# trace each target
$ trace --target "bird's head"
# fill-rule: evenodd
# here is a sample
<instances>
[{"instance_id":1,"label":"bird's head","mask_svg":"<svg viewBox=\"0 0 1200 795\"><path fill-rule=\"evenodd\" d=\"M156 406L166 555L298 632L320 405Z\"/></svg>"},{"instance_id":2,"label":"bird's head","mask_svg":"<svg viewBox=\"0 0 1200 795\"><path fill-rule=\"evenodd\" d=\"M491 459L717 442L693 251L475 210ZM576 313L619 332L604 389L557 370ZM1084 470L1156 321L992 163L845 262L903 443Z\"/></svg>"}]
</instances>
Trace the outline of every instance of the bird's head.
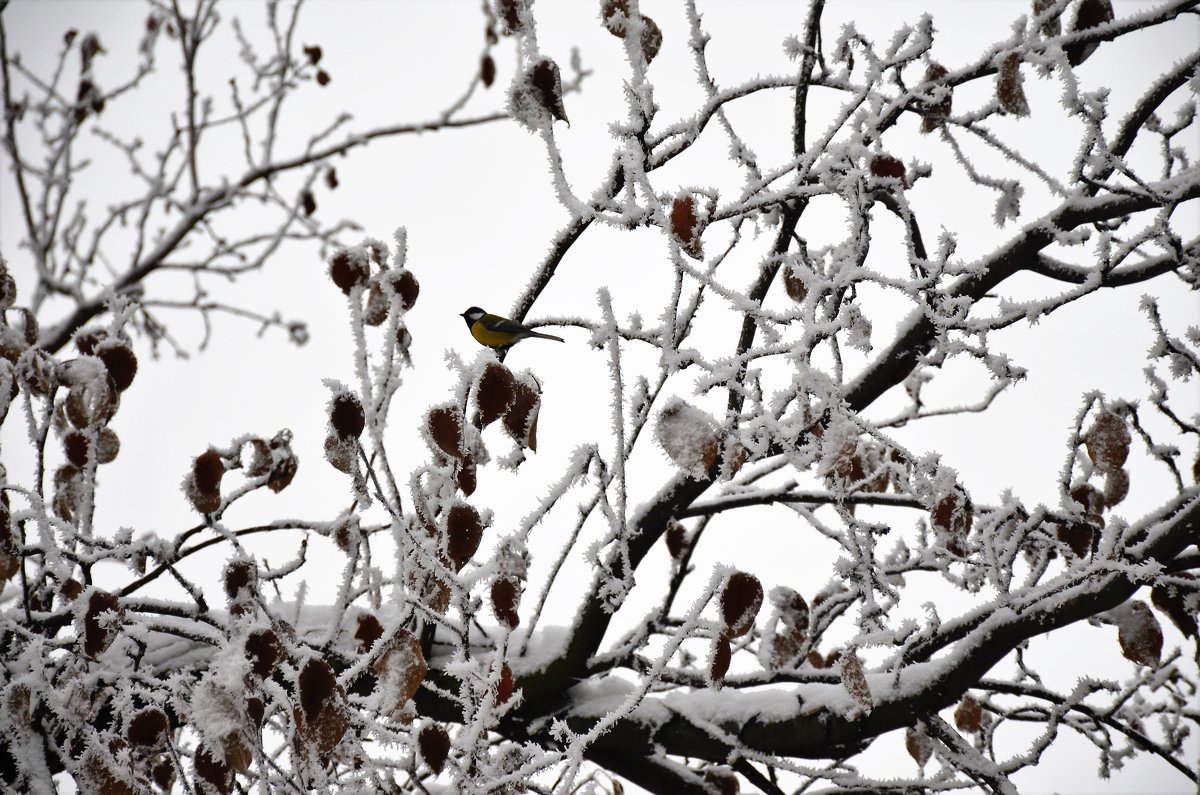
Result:
<instances>
[{"instance_id":1,"label":"bird's head","mask_svg":"<svg viewBox=\"0 0 1200 795\"><path fill-rule=\"evenodd\" d=\"M481 308L475 306L474 305L461 314L468 326L472 325L486 314Z\"/></svg>"}]
</instances>

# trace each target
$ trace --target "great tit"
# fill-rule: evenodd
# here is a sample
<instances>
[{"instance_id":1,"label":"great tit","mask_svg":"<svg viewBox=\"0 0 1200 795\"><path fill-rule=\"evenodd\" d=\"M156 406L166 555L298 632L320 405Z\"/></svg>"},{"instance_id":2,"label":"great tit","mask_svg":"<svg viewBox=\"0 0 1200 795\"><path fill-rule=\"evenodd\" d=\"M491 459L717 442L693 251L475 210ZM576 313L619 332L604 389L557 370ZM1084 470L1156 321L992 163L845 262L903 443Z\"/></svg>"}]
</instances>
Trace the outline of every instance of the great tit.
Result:
<instances>
[{"instance_id":1,"label":"great tit","mask_svg":"<svg viewBox=\"0 0 1200 795\"><path fill-rule=\"evenodd\" d=\"M473 307L467 309L462 315L474 339L482 345L496 349L506 348L522 340L533 337L564 342L562 338L533 331L514 321L494 314L490 314L478 307Z\"/></svg>"}]
</instances>

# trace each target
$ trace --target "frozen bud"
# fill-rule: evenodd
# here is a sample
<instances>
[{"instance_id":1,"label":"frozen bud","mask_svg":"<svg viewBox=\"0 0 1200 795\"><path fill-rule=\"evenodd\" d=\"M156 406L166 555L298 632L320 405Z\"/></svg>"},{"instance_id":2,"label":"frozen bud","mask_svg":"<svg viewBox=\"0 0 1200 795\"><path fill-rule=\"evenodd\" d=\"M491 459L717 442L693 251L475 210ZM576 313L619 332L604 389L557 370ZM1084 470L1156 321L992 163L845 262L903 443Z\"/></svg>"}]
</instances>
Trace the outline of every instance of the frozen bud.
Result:
<instances>
[{"instance_id":1,"label":"frozen bud","mask_svg":"<svg viewBox=\"0 0 1200 795\"><path fill-rule=\"evenodd\" d=\"M327 85L331 82L331 76L325 69L318 69L315 76L315 79L319 86L323 87Z\"/></svg>"},{"instance_id":2,"label":"frozen bud","mask_svg":"<svg viewBox=\"0 0 1200 795\"><path fill-rule=\"evenodd\" d=\"M307 189L301 192L300 201L302 209L306 217L310 217L315 213L317 206L315 196L312 191Z\"/></svg>"},{"instance_id":3,"label":"frozen bud","mask_svg":"<svg viewBox=\"0 0 1200 795\"><path fill-rule=\"evenodd\" d=\"M496 67L494 59L487 53L482 56L480 67L480 78L485 88L490 88L494 83L496 75Z\"/></svg>"},{"instance_id":4,"label":"frozen bud","mask_svg":"<svg viewBox=\"0 0 1200 795\"><path fill-rule=\"evenodd\" d=\"M422 759L429 767L435 775L440 774L448 757L451 746L450 738L446 729L439 724L434 723L423 726L418 735L418 744Z\"/></svg>"},{"instance_id":5,"label":"frozen bud","mask_svg":"<svg viewBox=\"0 0 1200 795\"><path fill-rule=\"evenodd\" d=\"M741 571L735 571L727 580L720 596L720 606L722 619L725 627L725 634L729 637L738 637L748 632L752 627L763 600L763 589L758 579L752 575Z\"/></svg>"},{"instance_id":6,"label":"frozen bud","mask_svg":"<svg viewBox=\"0 0 1200 795\"><path fill-rule=\"evenodd\" d=\"M689 194L682 194L673 200L670 216L671 232L685 253L693 259L703 260L703 253L701 239L704 223L698 215L695 197Z\"/></svg>"},{"instance_id":7,"label":"frozen bud","mask_svg":"<svg viewBox=\"0 0 1200 795\"><path fill-rule=\"evenodd\" d=\"M323 54L322 48L317 45L307 45L302 48L303 53L307 57L310 64L316 66L320 61Z\"/></svg>"},{"instance_id":8,"label":"frozen bud","mask_svg":"<svg viewBox=\"0 0 1200 795\"><path fill-rule=\"evenodd\" d=\"M1127 459L1130 450L1131 436L1125 421L1118 415L1106 409L1098 415L1084 436L1084 443L1089 457L1098 471L1105 473L1121 468Z\"/></svg>"},{"instance_id":9,"label":"frozen bud","mask_svg":"<svg viewBox=\"0 0 1200 795\"><path fill-rule=\"evenodd\" d=\"M541 105L553 118L569 123L563 102L560 70L556 62L548 58L542 58L532 68L528 74L528 79Z\"/></svg>"},{"instance_id":10,"label":"frozen bud","mask_svg":"<svg viewBox=\"0 0 1200 795\"><path fill-rule=\"evenodd\" d=\"M359 247L345 249L340 249L334 253L330 261L329 274L332 282L348 296L354 287L367 284L370 274L370 266L366 253Z\"/></svg>"},{"instance_id":11,"label":"frozen bud","mask_svg":"<svg viewBox=\"0 0 1200 795\"><path fill-rule=\"evenodd\" d=\"M336 190L339 186L339 181L336 168L330 165L325 172L325 176L324 178L326 186L331 190Z\"/></svg>"}]
</instances>

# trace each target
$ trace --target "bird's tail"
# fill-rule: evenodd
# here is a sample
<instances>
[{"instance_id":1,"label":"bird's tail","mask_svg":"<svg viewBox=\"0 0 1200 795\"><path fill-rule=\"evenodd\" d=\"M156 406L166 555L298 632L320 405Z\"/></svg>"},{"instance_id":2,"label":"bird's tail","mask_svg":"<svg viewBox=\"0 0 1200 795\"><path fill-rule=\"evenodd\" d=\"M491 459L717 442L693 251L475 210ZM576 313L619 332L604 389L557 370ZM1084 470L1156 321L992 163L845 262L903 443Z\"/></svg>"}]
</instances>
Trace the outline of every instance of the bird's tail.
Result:
<instances>
[{"instance_id":1,"label":"bird's tail","mask_svg":"<svg viewBox=\"0 0 1200 795\"><path fill-rule=\"evenodd\" d=\"M559 337L552 335L542 333L538 332L531 332L530 336L540 338L552 340L560 342L565 342L565 340Z\"/></svg>"}]
</instances>

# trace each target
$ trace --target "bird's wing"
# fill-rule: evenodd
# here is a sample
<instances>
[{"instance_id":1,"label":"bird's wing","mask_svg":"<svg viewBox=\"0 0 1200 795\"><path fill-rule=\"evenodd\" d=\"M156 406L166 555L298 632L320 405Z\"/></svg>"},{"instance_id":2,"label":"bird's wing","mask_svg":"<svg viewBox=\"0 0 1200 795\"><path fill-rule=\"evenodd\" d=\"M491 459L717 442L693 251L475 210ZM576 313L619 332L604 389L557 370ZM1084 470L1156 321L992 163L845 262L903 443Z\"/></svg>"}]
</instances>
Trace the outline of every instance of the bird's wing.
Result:
<instances>
[{"instance_id":1,"label":"bird's wing","mask_svg":"<svg viewBox=\"0 0 1200 795\"><path fill-rule=\"evenodd\" d=\"M490 331L515 335L527 335L531 332L522 325L512 320L495 315L489 314L481 318L485 327Z\"/></svg>"}]
</instances>

